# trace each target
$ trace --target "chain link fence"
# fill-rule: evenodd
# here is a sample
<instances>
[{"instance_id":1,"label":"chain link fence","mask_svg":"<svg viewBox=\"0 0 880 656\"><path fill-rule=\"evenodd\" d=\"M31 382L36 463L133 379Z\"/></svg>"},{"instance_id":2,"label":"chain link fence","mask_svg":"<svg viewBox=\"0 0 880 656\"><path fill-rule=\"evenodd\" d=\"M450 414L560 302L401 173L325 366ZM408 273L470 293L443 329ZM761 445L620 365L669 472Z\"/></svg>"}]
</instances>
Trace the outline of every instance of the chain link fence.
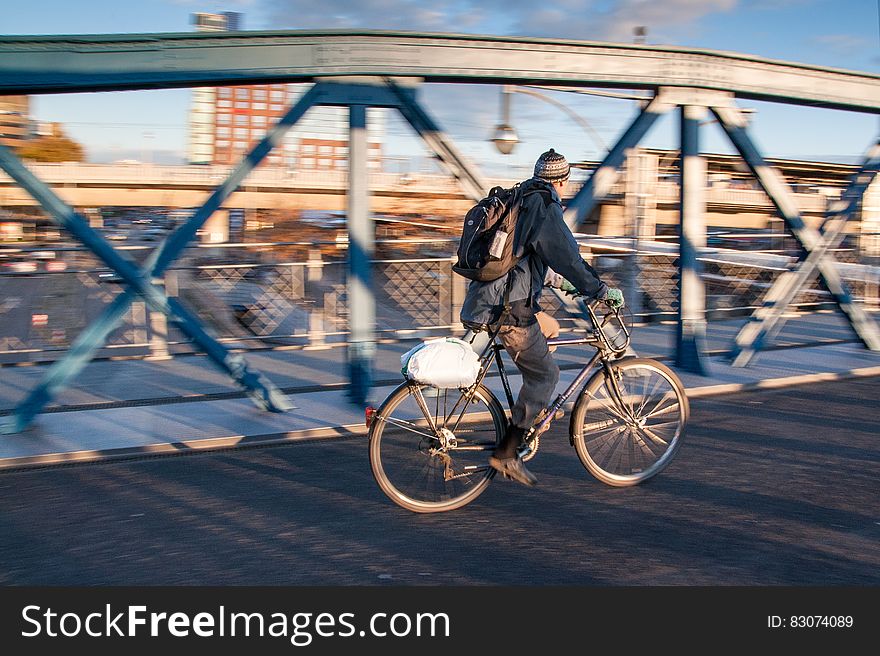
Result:
<instances>
[{"instance_id":1,"label":"chain link fence","mask_svg":"<svg viewBox=\"0 0 880 656\"><path fill-rule=\"evenodd\" d=\"M190 256L165 276L166 291L187 305L218 338L236 348L318 347L345 343L348 330L347 271L345 243L317 243L288 262L289 249L273 244L220 249L209 258ZM0 363L59 358L81 331L95 320L123 289L117 276L80 248L58 254L65 270L0 274ZM423 240L415 244L407 240L378 243L372 274L372 287L375 297L377 338L391 340L461 332L458 316L468 281L452 273L454 241L449 239ZM674 243L661 252L649 249L605 248L601 239L591 238L582 243L582 254L610 285L623 288L636 322L675 320L678 308L678 262ZM759 306L776 278L794 264L794 257L784 253L729 249L708 249L699 260L706 293L707 319L712 322L746 315ZM144 357L193 351L185 335L136 299L99 354L109 357L123 355ZM841 275L858 301L873 310L878 308L878 265L864 262L857 252L843 248L835 253ZM817 279L797 296L795 306L807 310L827 307L832 300ZM558 319L564 331L575 323L552 293L543 295L544 308ZM430 253L431 257L416 257L413 252Z\"/></svg>"}]
</instances>

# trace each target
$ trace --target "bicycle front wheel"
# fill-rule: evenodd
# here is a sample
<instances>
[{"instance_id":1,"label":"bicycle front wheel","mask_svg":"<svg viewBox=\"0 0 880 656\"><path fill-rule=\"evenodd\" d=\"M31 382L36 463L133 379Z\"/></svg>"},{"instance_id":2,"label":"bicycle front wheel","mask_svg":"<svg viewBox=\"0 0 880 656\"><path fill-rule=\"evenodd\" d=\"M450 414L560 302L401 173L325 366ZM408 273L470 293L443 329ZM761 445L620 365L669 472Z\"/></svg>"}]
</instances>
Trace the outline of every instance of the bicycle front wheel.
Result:
<instances>
[{"instance_id":1,"label":"bicycle front wheel","mask_svg":"<svg viewBox=\"0 0 880 656\"><path fill-rule=\"evenodd\" d=\"M488 464L488 459L504 433L507 421L503 408L491 391L481 385L467 404L463 399L454 413L455 404L463 394L457 389L446 390L409 382L394 390L374 415L369 432L369 454L373 475L382 491L395 503L413 512L426 513L450 511L470 503L486 489L495 472Z\"/></svg>"},{"instance_id":2,"label":"bicycle front wheel","mask_svg":"<svg viewBox=\"0 0 880 656\"><path fill-rule=\"evenodd\" d=\"M590 473L606 484L619 487L636 485L660 473L671 461L679 448L689 414L689 405L683 386L674 372L664 365L651 359L624 359L610 365L610 374L603 368L588 381L573 410L570 427L571 436L579 459Z\"/></svg>"}]
</instances>

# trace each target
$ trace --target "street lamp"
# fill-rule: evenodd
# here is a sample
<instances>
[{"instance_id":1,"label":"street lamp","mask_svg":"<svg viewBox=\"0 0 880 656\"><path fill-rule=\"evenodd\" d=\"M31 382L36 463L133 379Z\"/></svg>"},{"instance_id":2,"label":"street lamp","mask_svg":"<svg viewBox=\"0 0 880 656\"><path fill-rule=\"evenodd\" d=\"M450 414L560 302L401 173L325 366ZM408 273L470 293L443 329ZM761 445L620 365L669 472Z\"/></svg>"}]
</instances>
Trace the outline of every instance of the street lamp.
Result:
<instances>
[{"instance_id":1,"label":"street lamp","mask_svg":"<svg viewBox=\"0 0 880 656\"><path fill-rule=\"evenodd\" d=\"M508 124L499 124L496 128L492 141L500 153L506 155L510 154L514 149L519 140L516 131Z\"/></svg>"},{"instance_id":2,"label":"street lamp","mask_svg":"<svg viewBox=\"0 0 880 656\"><path fill-rule=\"evenodd\" d=\"M564 112L589 134L591 138L604 153L608 150L607 145L593 127L566 105L550 97L531 89L506 85L502 89L501 101L502 115L502 121L495 129L494 135L491 140L496 146L500 153L507 155L511 153L519 140L514 129L510 126L510 94L516 92L538 98L556 106Z\"/></svg>"},{"instance_id":3,"label":"street lamp","mask_svg":"<svg viewBox=\"0 0 880 656\"><path fill-rule=\"evenodd\" d=\"M506 85L502 87L501 102L501 111L502 121L496 128L493 136L492 141L501 154L507 155L511 154L519 140L517 134L510 124L510 87Z\"/></svg>"}]
</instances>

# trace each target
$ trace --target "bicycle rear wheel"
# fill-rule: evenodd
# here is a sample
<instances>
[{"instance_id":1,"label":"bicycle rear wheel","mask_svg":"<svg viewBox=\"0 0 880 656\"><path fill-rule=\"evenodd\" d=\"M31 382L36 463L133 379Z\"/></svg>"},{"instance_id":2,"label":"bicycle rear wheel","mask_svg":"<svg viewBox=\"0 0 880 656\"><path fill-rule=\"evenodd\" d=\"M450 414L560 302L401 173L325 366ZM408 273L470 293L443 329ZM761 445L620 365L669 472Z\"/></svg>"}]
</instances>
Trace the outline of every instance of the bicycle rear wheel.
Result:
<instances>
[{"instance_id":1,"label":"bicycle rear wheel","mask_svg":"<svg viewBox=\"0 0 880 656\"><path fill-rule=\"evenodd\" d=\"M619 395L615 390L608 373L602 368L588 381L573 410L570 427L571 437L579 458L587 470L598 479L611 486L632 486L649 479L661 472L671 461L679 448L689 414L689 405L683 386L674 372L664 365L651 359L625 359L610 365Z\"/></svg>"},{"instance_id":2,"label":"bicycle rear wheel","mask_svg":"<svg viewBox=\"0 0 880 656\"><path fill-rule=\"evenodd\" d=\"M470 503L485 490L495 473L488 463L488 458L503 435L507 421L503 408L491 391L481 385L462 413L462 406L449 416L462 394L458 389L444 390L410 382L401 385L392 392L374 416L369 433L369 454L373 475L383 492L395 503L413 512L426 513L450 511Z\"/></svg>"}]
</instances>

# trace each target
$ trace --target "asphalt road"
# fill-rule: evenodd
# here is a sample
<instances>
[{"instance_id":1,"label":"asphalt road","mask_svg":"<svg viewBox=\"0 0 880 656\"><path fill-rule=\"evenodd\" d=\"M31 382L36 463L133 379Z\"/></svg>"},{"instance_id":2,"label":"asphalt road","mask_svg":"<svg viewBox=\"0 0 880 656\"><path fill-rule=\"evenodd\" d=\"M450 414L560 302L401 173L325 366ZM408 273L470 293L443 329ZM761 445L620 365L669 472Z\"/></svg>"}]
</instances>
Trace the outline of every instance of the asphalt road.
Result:
<instances>
[{"instance_id":1,"label":"asphalt road","mask_svg":"<svg viewBox=\"0 0 880 656\"><path fill-rule=\"evenodd\" d=\"M395 506L381 494L370 473L364 438L4 473L0 475L0 585L670 585L879 585L880 581L880 446L876 419L880 377L694 400L687 441L670 467L653 481L635 488L609 488L591 477L581 466L564 433L565 420L550 431L531 467L541 481L534 490L497 478L485 494L465 509L441 515L417 516Z\"/></svg>"}]
</instances>

